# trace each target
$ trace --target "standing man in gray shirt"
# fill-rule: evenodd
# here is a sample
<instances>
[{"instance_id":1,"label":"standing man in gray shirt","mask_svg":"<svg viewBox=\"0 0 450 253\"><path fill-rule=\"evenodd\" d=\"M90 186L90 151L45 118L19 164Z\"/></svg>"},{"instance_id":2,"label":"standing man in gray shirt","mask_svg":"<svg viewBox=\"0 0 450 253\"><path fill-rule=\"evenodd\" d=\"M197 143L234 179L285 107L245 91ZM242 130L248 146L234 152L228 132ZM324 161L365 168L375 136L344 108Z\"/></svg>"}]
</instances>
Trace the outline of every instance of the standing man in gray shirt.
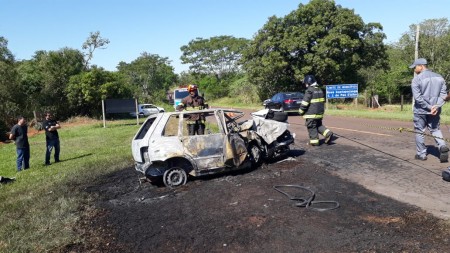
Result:
<instances>
[{"instance_id":1,"label":"standing man in gray shirt","mask_svg":"<svg viewBox=\"0 0 450 253\"><path fill-rule=\"evenodd\" d=\"M410 66L417 75L413 79L411 84L412 92L414 99L413 117L415 133L416 151L415 159L420 160L427 160L427 148L424 141L424 133L427 128L434 138L439 149L439 157L441 162L448 162L448 155L449 149L444 140L443 135L440 129L440 119L441 107L444 105L447 94L447 89L445 81L442 76L427 69L427 61L423 58L419 58Z\"/></svg>"}]
</instances>

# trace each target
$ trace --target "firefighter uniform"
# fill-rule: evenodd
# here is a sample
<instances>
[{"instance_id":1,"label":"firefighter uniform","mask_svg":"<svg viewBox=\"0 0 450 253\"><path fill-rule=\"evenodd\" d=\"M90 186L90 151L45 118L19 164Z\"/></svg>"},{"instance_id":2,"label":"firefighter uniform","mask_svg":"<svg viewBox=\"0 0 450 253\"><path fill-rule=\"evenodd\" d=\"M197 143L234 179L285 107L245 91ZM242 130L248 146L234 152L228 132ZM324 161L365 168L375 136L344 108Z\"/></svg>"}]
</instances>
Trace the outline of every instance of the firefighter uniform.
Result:
<instances>
[{"instance_id":1,"label":"firefighter uniform","mask_svg":"<svg viewBox=\"0 0 450 253\"><path fill-rule=\"evenodd\" d=\"M193 114L188 114L187 122L189 135L203 135L205 127L205 116L202 114L197 113ZM182 99L181 103L177 106L177 110L181 111L182 110L190 111L199 110L203 110L205 106L204 99L196 93L195 97L190 95Z\"/></svg>"},{"instance_id":2,"label":"firefighter uniform","mask_svg":"<svg viewBox=\"0 0 450 253\"><path fill-rule=\"evenodd\" d=\"M299 114L305 118L310 140L309 144L313 146L319 146L319 133L325 137L325 143L329 143L333 134L330 130L325 127L322 123L323 116L325 107L325 98L323 90L319 87L314 80L314 83L308 86L300 106Z\"/></svg>"}]
</instances>

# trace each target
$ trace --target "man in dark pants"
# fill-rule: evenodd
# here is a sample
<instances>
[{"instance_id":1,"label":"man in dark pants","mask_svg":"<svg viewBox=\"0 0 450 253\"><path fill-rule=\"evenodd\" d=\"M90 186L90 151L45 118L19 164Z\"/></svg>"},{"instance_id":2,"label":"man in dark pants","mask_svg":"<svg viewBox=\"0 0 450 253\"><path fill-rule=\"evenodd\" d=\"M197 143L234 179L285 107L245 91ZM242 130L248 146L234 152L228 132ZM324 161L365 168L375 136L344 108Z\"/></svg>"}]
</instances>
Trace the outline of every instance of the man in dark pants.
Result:
<instances>
[{"instance_id":1,"label":"man in dark pants","mask_svg":"<svg viewBox=\"0 0 450 253\"><path fill-rule=\"evenodd\" d=\"M45 115L45 119L43 123L43 126L45 130L46 138L46 146L45 165L50 165L50 158L53 147L55 150L54 157L55 163L60 161L59 154L60 156L60 144L59 137L57 129L60 129L61 127L59 123L53 119L51 113L46 113Z\"/></svg>"},{"instance_id":2,"label":"man in dark pants","mask_svg":"<svg viewBox=\"0 0 450 253\"><path fill-rule=\"evenodd\" d=\"M189 111L190 110L203 110L205 107L204 98L198 95L198 89L196 85L188 85L188 92L190 93L187 97L183 98L181 102L177 107L177 111L185 110ZM205 128L205 116L202 114L196 113L194 114L189 114L187 121L188 131L189 135L203 135Z\"/></svg>"},{"instance_id":3,"label":"man in dark pants","mask_svg":"<svg viewBox=\"0 0 450 253\"><path fill-rule=\"evenodd\" d=\"M18 124L14 125L8 138L15 141L17 156L17 171L21 171L23 167L24 170L29 168L30 152L30 148L28 140L26 119L20 115L18 118Z\"/></svg>"},{"instance_id":4,"label":"man in dark pants","mask_svg":"<svg viewBox=\"0 0 450 253\"><path fill-rule=\"evenodd\" d=\"M322 121L325 108L324 104L325 102L325 96L323 90L319 86L316 81L315 77L312 75L307 75L304 79L304 83L307 88L299 109L299 114L305 118L310 140L309 145L315 146L319 146L319 133L325 137L324 143L329 144L333 136L332 132L322 124Z\"/></svg>"}]
</instances>

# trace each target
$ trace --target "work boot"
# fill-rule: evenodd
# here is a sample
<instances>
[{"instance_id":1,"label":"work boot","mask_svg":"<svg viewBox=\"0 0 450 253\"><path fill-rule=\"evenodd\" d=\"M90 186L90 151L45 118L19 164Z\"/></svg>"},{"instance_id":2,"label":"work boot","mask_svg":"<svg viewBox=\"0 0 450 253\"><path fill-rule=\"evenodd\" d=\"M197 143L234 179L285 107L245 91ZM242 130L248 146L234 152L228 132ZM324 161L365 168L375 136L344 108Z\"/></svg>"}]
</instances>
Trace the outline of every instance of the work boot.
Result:
<instances>
[{"instance_id":1,"label":"work boot","mask_svg":"<svg viewBox=\"0 0 450 253\"><path fill-rule=\"evenodd\" d=\"M330 131L325 138L324 143L329 144L330 144L331 141L333 137L333 133Z\"/></svg>"},{"instance_id":2,"label":"work boot","mask_svg":"<svg viewBox=\"0 0 450 253\"><path fill-rule=\"evenodd\" d=\"M442 176L443 180L448 181L446 182L450 182L450 167L446 169L447 170L442 171Z\"/></svg>"},{"instance_id":3,"label":"work boot","mask_svg":"<svg viewBox=\"0 0 450 253\"><path fill-rule=\"evenodd\" d=\"M424 161L428 159L427 158L426 156L415 155L415 159L418 160Z\"/></svg>"},{"instance_id":4,"label":"work boot","mask_svg":"<svg viewBox=\"0 0 450 253\"><path fill-rule=\"evenodd\" d=\"M448 158L449 154L448 155L449 149L446 145L444 145L439 148L440 154L440 161L441 163L448 162Z\"/></svg>"}]
</instances>

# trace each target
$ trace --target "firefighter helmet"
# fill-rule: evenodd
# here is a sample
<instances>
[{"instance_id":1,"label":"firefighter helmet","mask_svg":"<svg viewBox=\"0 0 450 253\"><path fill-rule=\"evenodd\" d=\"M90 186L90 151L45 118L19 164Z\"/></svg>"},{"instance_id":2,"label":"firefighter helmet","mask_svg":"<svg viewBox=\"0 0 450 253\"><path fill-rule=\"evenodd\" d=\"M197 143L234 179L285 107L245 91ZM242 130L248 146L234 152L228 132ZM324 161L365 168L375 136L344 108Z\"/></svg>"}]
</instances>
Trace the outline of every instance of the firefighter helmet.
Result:
<instances>
[{"instance_id":1,"label":"firefighter helmet","mask_svg":"<svg viewBox=\"0 0 450 253\"><path fill-rule=\"evenodd\" d=\"M194 92L198 90L198 89L197 85L192 84L188 85L188 89L187 87L188 92L193 92L194 90Z\"/></svg>"},{"instance_id":2,"label":"firefighter helmet","mask_svg":"<svg viewBox=\"0 0 450 253\"><path fill-rule=\"evenodd\" d=\"M310 85L316 82L316 80L314 76L315 75L306 75L303 82L306 85Z\"/></svg>"}]
</instances>

